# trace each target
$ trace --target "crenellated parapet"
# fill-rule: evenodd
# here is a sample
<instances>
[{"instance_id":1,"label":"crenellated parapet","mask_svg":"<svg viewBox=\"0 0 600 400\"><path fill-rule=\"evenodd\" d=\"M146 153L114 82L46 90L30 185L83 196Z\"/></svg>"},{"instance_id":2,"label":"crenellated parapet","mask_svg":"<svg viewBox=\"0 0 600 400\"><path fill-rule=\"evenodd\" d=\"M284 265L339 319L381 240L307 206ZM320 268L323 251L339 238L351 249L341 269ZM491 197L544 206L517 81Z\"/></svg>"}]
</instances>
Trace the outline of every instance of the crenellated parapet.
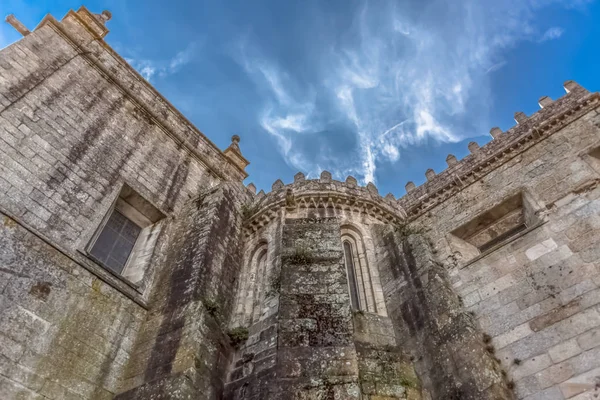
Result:
<instances>
[{"instance_id":1,"label":"crenellated parapet","mask_svg":"<svg viewBox=\"0 0 600 400\"><path fill-rule=\"evenodd\" d=\"M279 178L272 186L272 191L266 194L262 191L257 194L253 203L248 208L249 214L245 224L247 236L267 225L278 216L281 211L292 212L303 209L327 210L340 211L367 215L383 223L401 223L406 218L406 213L391 193L382 198L373 182L364 187L359 185L354 177L350 176L343 182L332 179L331 172L323 171L319 179L307 179L303 173L296 174L293 183L285 185ZM252 191L256 189L253 184L248 184L248 189Z\"/></svg>"},{"instance_id":2,"label":"crenellated parapet","mask_svg":"<svg viewBox=\"0 0 600 400\"><path fill-rule=\"evenodd\" d=\"M330 207L365 213L384 222L407 220L412 220L439 204L532 146L550 136L600 104L600 94L591 93L572 80L563 84L567 94L555 101L546 96L539 98L541 110L530 116L517 111L513 117L518 124L504 132L496 126L489 131L493 139L482 147L475 142L470 142L468 146L470 154L461 160L450 154L446 159L449 168L437 174L432 168L426 171L426 182L418 187L412 182L405 184L406 195L396 200L391 193L382 198L376 186L370 182L365 187L359 186L356 179L350 175L345 182L333 180L330 172L324 170L319 179L307 179L301 171L294 176L294 182L287 185L279 179L273 183L271 192L265 194L262 190L256 195L252 208L252 214L246 223L247 231L252 232L268 224L282 208L326 208ZM252 193L256 193L256 186L251 183L247 187Z\"/></svg>"},{"instance_id":3,"label":"crenellated parapet","mask_svg":"<svg viewBox=\"0 0 600 400\"><path fill-rule=\"evenodd\" d=\"M425 174L427 179L423 185L417 187L413 182L408 182L406 186L407 194L398 200L399 205L406 211L408 220L413 220L502 165L537 143L545 139L582 116L599 105L600 95L596 93L591 93L573 81L567 81L564 85L567 94L555 101L546 96L540 98L539 103L541 110L528 117L522 112L516 112L514 116L517 125L504 132L496 126L489 131L493 139L488 143L481 147L475 142L471 142L468 146L470 154L458 161L454 155L448 155L447 160L448 168L437 175L432 169L428 169Z\"/></svg>"}]
</instances>

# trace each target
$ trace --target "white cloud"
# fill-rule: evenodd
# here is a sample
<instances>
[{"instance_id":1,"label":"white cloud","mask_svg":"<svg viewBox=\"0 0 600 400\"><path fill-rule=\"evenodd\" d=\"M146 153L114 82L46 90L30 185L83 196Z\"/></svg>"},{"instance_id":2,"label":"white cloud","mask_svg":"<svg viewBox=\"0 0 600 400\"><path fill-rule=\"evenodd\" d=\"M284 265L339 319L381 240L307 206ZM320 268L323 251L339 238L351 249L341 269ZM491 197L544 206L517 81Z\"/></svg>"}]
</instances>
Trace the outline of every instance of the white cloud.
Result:
<instances>
[{"instance_id":1,"label":"white cloud","mask_svg":"<svg viewBox=\"0 0 600 400\"><path fill-rule=\"evenodd\" d=\"M535 22L540 9L552 5L570 8L583 7L593 0L456 0L449 8L447 0L430 0L426 2L405 2L381 1L366 3L356 12L350 29L341 32L319 31L314 35L320 39L311 43L311 57L317 52L320 62L305 67L312 68L311 78L293 76L281 61L275 62L256 51L256 44L246 40L241 48L241 63L259 86L267 87L270 93L259 119L262 127L277 139L286 161L297 168L313 173L323 166L335 174L348 173L355 175L364 183L375 180L378 164L383 161L395 162L412 146L431 140L441 142L454 142L486 132L490 125L487 116L492 100L489 96L491 73L506 65L505 52L523 41L545 41L559 38L565 30L556 26L541 34ZM316 110L315 98L328 100L329 107L326 111L331 118L352 129L343 133L355 142L354 153L330 151L326 160L315 161L309 151L296 148L293 144L308 134L317 133L328 124ZM317 88L315 97L296 89L304 85Z\"/></svg>"},{"instance_id":2,"label":"white cloud","mask_svg":"<svg viewBox=\"0 0 600 400\"><path fill-rule=\"evenodd\" d=\"M191 62L198 47L198 42L192 42L183 50L178 52L172 59L166 60L153 60L125 57L125 60L141 74L146 80L150 81L157 76L163 78L176 73L184 66L190 62Z\"/></svg>"},{"instance_id":3,"label":"white cloud","mask_svg":"<svg viewBox=\"0 0 600 400\"><path fill-rule=\"evenodd\" d=\"M560 38L564 33L564 29L560 27L552 27L545 31L543 35L539 38L538 42L543 42Z\"/></svg>"}]
</instances>

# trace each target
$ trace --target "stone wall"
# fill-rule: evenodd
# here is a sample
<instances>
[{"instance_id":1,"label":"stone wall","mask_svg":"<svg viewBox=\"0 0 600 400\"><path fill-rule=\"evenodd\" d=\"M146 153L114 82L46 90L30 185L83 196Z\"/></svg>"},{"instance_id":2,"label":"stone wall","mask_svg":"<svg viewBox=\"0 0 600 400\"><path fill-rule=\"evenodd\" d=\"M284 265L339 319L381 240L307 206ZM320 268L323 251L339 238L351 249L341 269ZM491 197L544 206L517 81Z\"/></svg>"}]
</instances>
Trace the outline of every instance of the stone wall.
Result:
<instances>
[{"instance_id":1,"label":"stone wall","mask_svg":"<svg viewBox=\"0 0 600 400\"><path fill-rule=\"evenodd\" d=\"M132 381L120 382L131 354L139 355L139 345L133 347L139 332L147 334L146 326L168 307L156 298L170 299L169 290L186 290L182 285L174 287L154 277L180 273L168 259L171 234L180 239L181 223L195 216L182 214L185 205L222 181L233 181L241 196L248 195L239 183L246 175L238 156L235 163L212 144L101 39L107 32L103 18L83 8L69 12L61 22L48 15L33 32L0 52L0 246L0 398L48 398L52 399L111 398ZM88 257L86 248L126 184L166 217L157 225L158 240L147 256L150 262L139 281L132 282L107 270ZM195 307L199 296L213 296L223 309L220 321L205 322L203 335L219 331L226 348L228 340L219 327L229 319L230 306L223 291L234 291L237 265L218 246L230 246L213 229L212 233L215 258L206 257L203 266L214 272L209 293L197 289ZM209 218L217 231L225 226L238 230L234 217L219 224L219 212ZM221 193L225 207L236 207L235 195ZM219 383L206 376L203 386L219 391ZM151 361L147 369L160 368L169 362ZM238 154L237 139L229 154ZM234 241L240 234L230 232ZM212 348L205 353L216 354Z\"/></svg>"},{"instance_id":2,"label":"stone wall","mask_svg":"<svg viewBox=\"0 0 600 400\"><path fill-rule=\"evenodd\" d=\"M524 399L586 399L598 392L597 384L600 374L600 308L600 258L598 184L600 177L595 149L600 145L600 114L593 108L560 128L557 132L539 142L424 213L414 223L427 229L440 259L445 261L455 291L460 295L467 310L474 315L483 331L491 337L496 356L515 384L518 397ZM524 212L535 216L525 230L483 252L473 252L458 245L455 230L516 194L524 198ZM566 97L567 104L559 102L557 113L575 109L583 94Z\"/></svg>"},{"instance_id":3,"label":"stone wall","mask_svg":"<svg viewBox=\"0 0 600 400\"><path fill-rule=\"evenodd\" d=\"M9 216L0 212L0 345L0 399L112 399L119 386L119 381L132 349L136 334L144 318L145 310L83 267L79 262Z\"/></svg>"},{"instance_id":4,"label":"stone wall","mask_svg":"<svg viewBox=\"0 0 600 400\"><path fill-rule=\"evenodd\" d=\"M482 148L470 143L470 155L459 161L450 154L445 172L427 171L427 182L418 188L409 182L406 197L382 196L371 182L362 188L352 176L339 183L325 170L319 180L307 180L300 172L288 186L278 179L268 194L240 184L246 175L237 137L223 154L103 41L108 14L96 15L83 8L59 21L50 16L24 38L0 52L0 397L34 399L202 399L332 398L397 399L587 399L600 394L600 98L571 81L565 84L568 94L554 102L546 97L539 100L544 109L529 117L516 112L517 125L506 132L492 128L493 140ZM156 226L157 244L145 254L150 263L135 283L108 271L87 256L88 244L126 185L164 216ZM359 305L352 311L342 241L354 243Z\"/></svg>"},{"instance_id":5,"label":"stone wall","mask_svg":"<svg viewBox=\"0 0 600 400\"><path fill-rule=\"evenodd\" d=\"M116 398L123 399L196 399L200 392L205 399L219 399L222 395L227 366L230 362L232 351L227 334L227 324L231 317L235 299L231 295L238 284L237 280L241 266L241 216L239 212L240 205L246 201L247 193L239 184L222 184L185 205L171 232L165 263L168 267L161 271L149 305L151 311L144 322L136 341L127 370L123 375L122 393Z\"/></svg>"}]
</instances>

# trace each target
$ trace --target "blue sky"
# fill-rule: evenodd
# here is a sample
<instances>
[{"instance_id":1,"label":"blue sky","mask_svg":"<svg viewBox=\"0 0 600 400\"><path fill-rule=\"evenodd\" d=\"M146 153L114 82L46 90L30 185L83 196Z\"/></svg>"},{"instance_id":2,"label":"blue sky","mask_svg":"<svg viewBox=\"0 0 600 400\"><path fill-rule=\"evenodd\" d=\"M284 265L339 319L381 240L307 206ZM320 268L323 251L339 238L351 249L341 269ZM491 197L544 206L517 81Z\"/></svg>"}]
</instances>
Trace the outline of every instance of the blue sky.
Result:
<instances>
[{"instance_id":1,"label":"blue sky","mask_svg":"<svg viewBox=\"0 0 600 400\"><path fill-rule=\"evenodd\" d=\"M546 95L556 99L564 94L562 83L571 78L593 91L600 89L600 0L468 0L276 1L90 0L83 3L95 13L108 8L113 15L106 40L221 149L228 146L232 134L240 134L242 152L251 162L248 181L267 191L278 177L288 184L299 170L314 178L325 168L341 181L351 174L363 184L373 180L382 194L403 195L406 181L422 184L427 167L439 172L446 168L445 157L451 152L460 159L468 153L467 143L474 140L483 146L489 139L489 129L495 125L505 130L514 125L513 112L535 113L539 97ZM0 0L2 15L13 13L32 30L47 12L60 19L70 8L79 8L82 0ZM18 34L6 23L0 27L0 48L18 39Z\"/></svg>"}]
</instances>

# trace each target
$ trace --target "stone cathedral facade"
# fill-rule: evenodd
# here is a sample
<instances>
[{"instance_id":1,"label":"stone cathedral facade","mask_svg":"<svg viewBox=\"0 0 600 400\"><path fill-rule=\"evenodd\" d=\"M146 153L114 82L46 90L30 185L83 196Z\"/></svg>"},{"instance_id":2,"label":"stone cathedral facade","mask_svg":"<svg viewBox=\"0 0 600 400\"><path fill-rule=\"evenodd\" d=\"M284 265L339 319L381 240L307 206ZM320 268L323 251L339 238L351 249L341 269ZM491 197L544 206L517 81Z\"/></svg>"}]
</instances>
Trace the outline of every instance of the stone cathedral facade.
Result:
<instances>
[{"instance_id":1,"label":"stone cathedral facade","mask_svg":"<svg viewBox=\"0 0 600 400\"><path fill-rule=\"evenodd\" d=\"M465 159L448 156L446 171L427 170L425 185L407 184L404 197L382 196L371 182L364 188L352 177L336 182L327 171L315 180L298 173L291 183L275 182L269 194L244 184L246 164L236 135L222 152L104 42L110 13L95 14L82 7L58 20L48 14L32 32L11 15L6 19L24 38L0 51L0 399L207 399L389 400L596 399L600 394L600 96L571 81L565 82L566 95L554 101L542 96L538 113L515 113L516 125L507 131L491 129L492 141L480 148L473 142Z\"/></svg>"}]
</instances>

